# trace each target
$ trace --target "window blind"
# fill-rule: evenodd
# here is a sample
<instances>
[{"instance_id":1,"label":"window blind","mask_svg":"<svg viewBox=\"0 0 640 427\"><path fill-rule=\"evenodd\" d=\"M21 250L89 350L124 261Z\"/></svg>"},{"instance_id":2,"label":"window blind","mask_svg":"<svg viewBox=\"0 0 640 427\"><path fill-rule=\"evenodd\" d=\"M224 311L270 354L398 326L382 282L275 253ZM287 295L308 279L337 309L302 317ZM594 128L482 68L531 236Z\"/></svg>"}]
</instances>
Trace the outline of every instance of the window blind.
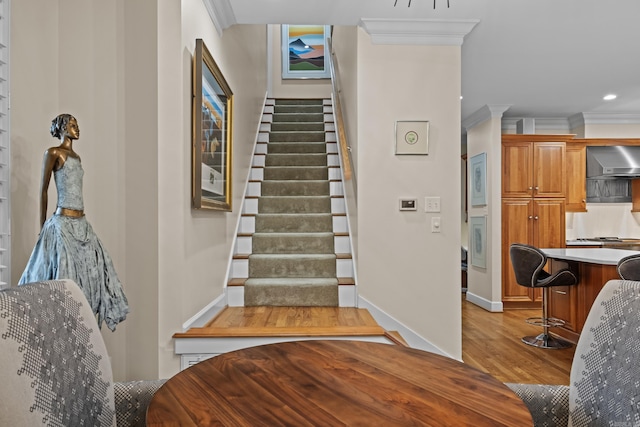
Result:
<instances>
[{"instance_id":1,"label":"window blind","mask_svg":"<svg viewBox=\"0 0 640 427\"><path fill-rule=\"evenodd\" d=\"M10 0L0 0L0 290L9 287L11 283L11 273L10 269L11 261L11 223L10 218L11 214L10 185L10 169L11 164L10 149L9 86L9 70L10 6Z\"/></svg>"}]
</instances>

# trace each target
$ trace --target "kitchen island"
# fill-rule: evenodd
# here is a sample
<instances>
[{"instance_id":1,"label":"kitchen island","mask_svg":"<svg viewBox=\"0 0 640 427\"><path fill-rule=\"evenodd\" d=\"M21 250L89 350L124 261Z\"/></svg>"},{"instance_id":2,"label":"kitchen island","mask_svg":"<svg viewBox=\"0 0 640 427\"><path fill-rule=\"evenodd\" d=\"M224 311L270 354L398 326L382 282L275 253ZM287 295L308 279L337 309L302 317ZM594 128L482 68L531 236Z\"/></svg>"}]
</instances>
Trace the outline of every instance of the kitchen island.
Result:
<instances>
[{"instance_id":1,"label":"kitchen island","mask_svg":"<svg viewBox=\"0 0 640 427\"><path fill-rule=\"evenodd\" d=\"M624 257L640 253L640 251L593 247L595 248L559 248L541 249L549 259L548 269L553 272L563 268L569 268L578 276L578 285L553 287L549 289L548 310L550 316L566 321L564 326L550 329L551 333L576 343L590 309L597 295L607 281L620 278L617 272L617 264Z\"/></svg>"}]
</instances>

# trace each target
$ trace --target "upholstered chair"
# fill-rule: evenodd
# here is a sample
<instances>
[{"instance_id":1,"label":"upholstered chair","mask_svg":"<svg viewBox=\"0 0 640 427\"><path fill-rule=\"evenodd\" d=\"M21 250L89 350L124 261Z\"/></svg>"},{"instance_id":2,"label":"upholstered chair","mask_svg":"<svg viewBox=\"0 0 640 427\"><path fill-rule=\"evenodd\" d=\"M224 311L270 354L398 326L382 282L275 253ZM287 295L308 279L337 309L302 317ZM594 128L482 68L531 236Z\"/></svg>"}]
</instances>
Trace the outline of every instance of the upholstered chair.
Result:
<instances>
[{"instance_id":1,"label":"upholstered chair","mask_svg":"<svg viewBox=\"0 0 640 427\"><path fill-rule=\"evenodd\" d=\"M572 346L569 342L555 337L549 334L549 328L563 325L565 321L548 316L548 308L549 288L555 286L567 286L577 284L578 280L577 276L567 268L560 269L550 274L544 270L547 260L546 255L538 248L527 244L513 243L510 247L510 257L516 280L519 285L531 288L543 288L542 316L527 319L528 323L543 327L543 332L536 336L526 336L522 338L523 343L533 346L548 349L560 349Z\"/></svg>"},{"instance_id":2,"label":"upholstered chair","mask_svg":"<svg viewBox=\"0 0 640 427\"><path fill-rule=\"evenodd\" d=\"M597 297L590 311L576 347L570 374L569 386L555 385L507 384L522 398L532 414L535 426L640 426L640 281L611 280L606 284Z\"/></svg>"},{"instance_id":3,"label":"upholstered chair","mask_svg":"<svg viewBox=\"0 0 640 427\"><path fill-rule=\"evenodd\" d=\"M147 406L156 390L163 384L163 380L114 383L108 354L95 317L82 291L72 280L61 280L28 284L0 292L0 426L7 426L144 426Z\"/></svg>"}]
</instances>

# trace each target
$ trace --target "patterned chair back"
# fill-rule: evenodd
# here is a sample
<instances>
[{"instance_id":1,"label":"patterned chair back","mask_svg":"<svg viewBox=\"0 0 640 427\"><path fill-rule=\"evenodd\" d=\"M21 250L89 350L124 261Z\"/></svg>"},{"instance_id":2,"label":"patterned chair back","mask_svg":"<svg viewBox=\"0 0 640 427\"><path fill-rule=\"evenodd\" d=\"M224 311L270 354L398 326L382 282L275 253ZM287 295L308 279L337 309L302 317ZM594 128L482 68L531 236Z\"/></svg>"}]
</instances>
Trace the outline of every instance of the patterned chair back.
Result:
<instances>
[{"instance_id":1,"label":"patterned chair back","mask_svg":"<svg viewBox=\"0 0 640 427\"><path fill-rule=\"evenodd\" d=\"M611 280L603 288L596 299L587 318L576 348L570 376L569 403L569 426L592 426L596 425L623 426L640 426L640 282L619 280Z\"/></svg>"},{"instance_id":2,"label":"patterned chair back","mask_svg":"<svg viewBox=\"0 0 640 427\"><path fill-rule=\"evenodd\" d=\"M71 280L60 280L25 285L0 292L0 426L70 426L74 425L115 426L114 388L110 361L94 315L81 289Z\"/></svg>"}]
</instances>

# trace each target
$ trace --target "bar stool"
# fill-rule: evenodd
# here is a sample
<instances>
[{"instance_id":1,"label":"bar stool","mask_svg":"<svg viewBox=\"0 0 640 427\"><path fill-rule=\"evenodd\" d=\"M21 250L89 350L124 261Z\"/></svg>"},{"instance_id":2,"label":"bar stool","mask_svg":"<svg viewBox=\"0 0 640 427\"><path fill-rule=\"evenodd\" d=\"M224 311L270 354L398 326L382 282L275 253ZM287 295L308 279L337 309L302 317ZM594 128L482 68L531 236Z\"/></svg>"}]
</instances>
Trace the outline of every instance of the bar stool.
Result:
<instances>
[{"instance_id":1,"label":"bar stool","mask_svg":"<svg viewBox=\"0 0 640 427\"><path fill-rule=\"evenodd\" d=\"M562 319L548 317L548 296L549 288L553 286L567 286L577 284L578 280L575 274L568 269L562 269L551 274L543 270L548 258L540 249L526 244L515 243L510 246L510 256L517 283L522 286L533 288L543 288L542 316L526 319L527 323L543 327L543 333L536 336L527 336L522 338L523 343L540 348L559 349L571 347L569 342L553 337L549 335L549 328L561 326L565 323Z\"/></svg>"},{"instance_id":2,"label":"bar stool","mask_svg":"<svg viewBox=\"0 0 640 427\"><path fill-rule=\"evenodd\" d=\"M618 262L617 267L617 271L619 275L623 280L627 280L640 281L640 254L635 254L623 258Z\"/></svg>"}]
</instances>

